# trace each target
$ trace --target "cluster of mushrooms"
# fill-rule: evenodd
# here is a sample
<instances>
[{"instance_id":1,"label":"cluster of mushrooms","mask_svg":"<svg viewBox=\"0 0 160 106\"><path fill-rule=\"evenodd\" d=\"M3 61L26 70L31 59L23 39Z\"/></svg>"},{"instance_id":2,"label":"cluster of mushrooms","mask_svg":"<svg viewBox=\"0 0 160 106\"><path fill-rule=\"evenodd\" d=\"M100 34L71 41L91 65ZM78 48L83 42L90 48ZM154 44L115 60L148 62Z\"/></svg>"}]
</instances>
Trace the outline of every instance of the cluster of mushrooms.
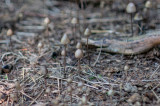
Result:
<instances>
[{"instance_id":1,"label":"cluster of mushrooms","mask_svg":"<svg viewBox=\"0 0 160 106\"><path fill-rule=\"evenodd\" d=\"M133 19L133 17L134 13L137 11L136 8L135 4L133 3L132 2L127 5L126 10L127 13L130 14L131 18L130 21L131 19L131 31L133 37L133 20L134 18L135 22L137 22L139 27L138 29L140 29L139 32L140 33L141 28L142 30L142 26L141 23L144 18L149 18L149 15L150 11L149 11L152 7L152 2L151 1L147 1L145 4L145 8L143 10L143 14L139 12L136 13L134 17Z\"/></svg>"}]
</instances>

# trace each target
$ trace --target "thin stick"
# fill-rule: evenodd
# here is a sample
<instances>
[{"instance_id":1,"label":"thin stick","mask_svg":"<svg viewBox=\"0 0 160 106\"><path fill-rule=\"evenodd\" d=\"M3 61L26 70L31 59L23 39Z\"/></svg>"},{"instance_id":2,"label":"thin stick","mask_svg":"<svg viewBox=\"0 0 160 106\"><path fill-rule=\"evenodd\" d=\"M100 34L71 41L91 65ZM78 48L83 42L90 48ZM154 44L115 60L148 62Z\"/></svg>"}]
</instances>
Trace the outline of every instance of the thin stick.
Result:
<instances>
[{"instance_id":1,"label":"thin stick","mask_svg":"<svg viewBox=\"0 0 160 106\"><path fill-rule=\"evenodd\" d=\"M41 96L44 91L44 88L40 93L29 105L30 106Z\"/></svg>"}]
</instances>

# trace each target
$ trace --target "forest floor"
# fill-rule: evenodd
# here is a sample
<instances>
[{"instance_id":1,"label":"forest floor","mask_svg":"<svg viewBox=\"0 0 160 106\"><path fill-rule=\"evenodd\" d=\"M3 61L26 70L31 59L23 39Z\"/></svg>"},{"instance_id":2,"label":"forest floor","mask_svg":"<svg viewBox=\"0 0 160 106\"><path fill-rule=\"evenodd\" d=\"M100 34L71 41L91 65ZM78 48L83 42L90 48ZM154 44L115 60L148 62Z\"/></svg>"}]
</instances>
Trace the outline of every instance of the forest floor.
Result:
<instances>
[{"instance_id":1,"label":"forest floor","mask_svg":"<svg viewBox=\"0 0 160 106\"><path fill-rule=\"evenodd\" d=\"M89 58L86 51L86 45L83 43L83 48L84 56L81 60L81 70L77 69L78 62L74 55L76 48L76 43L83 38L83 31L88 27L90 28L92 33L90 38L97 39L105 38L110 39L126 40L131 36L130 25L130 16L125 12L125 8L128 2L121 2L122 0L114 1L111 5L110 3L102 5L104 3L94 2L96 3L91 2L87 3L85 10L79 8L75 2L47 0L43 1L37 0L18 1L14 0L10 3L3 0L0 3L0 26L1 30L0 37L0 66L1 71L0 80L0 106L33 106L31 105L39 106L56 106L56 102L58 101L60 105L69 105L76 106L84 102L86 96L87 102L86 106L90 105L97 106L106 106L119 105L126 106L130 105L139 106L156 106L160 105L160 47L158 46L145 53L136 55L130 55L116 54L104 52L92 46L89 46ZM149 24L143 24L147 26L143 29L143 33L148 33L158 31L160 31L160 3L158 7L151 9L150 20ZM66 78L64 78L63 59L61 55L61 51L63 47L60 42L65 32L71 41L69 45L67 45L66 70ZM79 16L80 20L75 33L76 37L76 41L74 41L73 32L73 25L70 23L72 18ZM11 39L11 44L10 42L10 38L5 34L10 27L14 33ZM43 22L45 17L49 18L51 22L48 26L48 32ZM41 70L41 66L46 66L49 72L45 76ZM139 10L143 9L145 0L138 0L142 1L137 4ZM140 36L137 31L138 27L134 21L134 36ZM13 69L9 73L5 73L4 69L7 67L9 70L11 65L13 65ZM43 44L42 48L36 47L39 43ZM68 92L68 87L72 87L72 93ZM82 82L84 86L81 88L77 86ZM72 79L71 83L67 82L68 78ZM21 85L17 88L17 83ZM90 66L89 63L89 59L90 57Z\"/></svg>"}]
</instances>

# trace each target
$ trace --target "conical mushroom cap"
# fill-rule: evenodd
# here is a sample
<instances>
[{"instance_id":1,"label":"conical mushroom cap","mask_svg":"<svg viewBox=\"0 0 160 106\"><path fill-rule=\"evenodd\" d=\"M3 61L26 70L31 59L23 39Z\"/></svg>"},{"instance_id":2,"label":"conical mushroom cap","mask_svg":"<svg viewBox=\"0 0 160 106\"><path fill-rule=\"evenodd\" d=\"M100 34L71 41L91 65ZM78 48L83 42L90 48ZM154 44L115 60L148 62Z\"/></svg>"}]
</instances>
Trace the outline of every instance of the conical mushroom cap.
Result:
<instances>
[{"instance_id":1,"label":"conical mushroom cap","mask_svg":"<svg viewBox=\"0 0 160 106\"><path fill-rule=\"evenodd\" d=\"M37 46L38 48L42 48L43 47L43 43L41 42L39 42Z\"/></svg>"},{"instance_id":2,"label":"conical mushroom cap","mask_svg":"<svg viewBox=\"0 0 160 106\"><path fill-rule=\"evenodd\" d=\"M135 17L134 15L134 19L135 21L139 21L143 20L143 18L141 14L140 13L136 13Z\"/></svg>"},{"instance_id":3,"label":"conical mushroom cap","mask_svg":"<svg viewBox=\"0 0 160 106\"><path fill-rule=\"evenodd\" d=\"M84 34L84 36L89 37L91 34L91 30L88 28L86 28Z\"/></svg>"},{"instance_id":4,"label":"conical mushroom cap","mask_svg":"<svg viewBox=\"0 0 160 106\"><path fill-rule=\"evenodd\" d=\"M47 25L50 23L50 20L47 16L44 20L44 24Z\"/></svg>"},{"instance_id":5,"label":"conical mushroom cap","mask_svg":"<svg viewBox=\"0 0 160 106\"><path fill-rule=\"evenodd\" d=\"M67 34L64 34L62 38L61 37L61 42L64 46L65 45L70 43L70 41L68 37Z\"/></svg>"},{"instance_id":6,"label":"conical mushroom cap","mask_svg":"<svg viewBox=\"0 0 160 106\"><path fill-rule=\"evenodd\" d=\"M81 49L82 47L82 46L81 42L78 42L76 46L77 49Z\"/></svg>"},{"instance_id":7,"label":"conical mushroom cap","mask_svg":"<svg viewBox=\"0 0 160 106\"><path fill-rule=\"evenodd\" d=\"M152 2L151 1L147 1L145 4L146 9L147 8L151 8L152 6Z\"/></svg>"},{"instance_id":8,"label":"conical mushroom cap","mask_svg":"<svg viewBox=\"0 0 160 106\"><path fill-rule=\"evenodd\" d=\"M83 51L81 49L77 49L75 53L75 57L78 59L82 58L83 56Z\"/></svg>"},{"instance_id":9,"label":"conical mushroom cap","mask_svg":"<svg viewBox=\"0 0 160 106\"><path fill-rule=\"evenodd\" d=\"M134 3L129 3L127 6L126 10L128 14L129 13L130 14L136 12L136 7Z\"/></svg>"},{"instance_id":10,"label":"conical mushroom cap","mask_svg":"<svg viewBox=\"0 0 160 106\"><path fill-rule=\"evenodd\" d=\"M7 36L12 36L13 34L13 33L12 29L8 29L7 34Z\"/></svg>"},{"instance_id":11,"label":"conical mushroom cap","mask_svg":"<svg viewBox=\"0 0 160 106\"><path fill-rule=\"evenodd\" d=\"M64 49L61 51L61 55L64 56L66 55L66 51Z\"/></svg>"},{"instance_id":12,"label":"conical mushroom cap","mask_svg":"<svg viewBox=\"0 0 160 106\"><path fill-rule=\"evenodd\" d=\"M72 17L71 23L74 24L78 24L79 23L77 18L75 16L73 19Z\"/></svg>"}]
</instances>

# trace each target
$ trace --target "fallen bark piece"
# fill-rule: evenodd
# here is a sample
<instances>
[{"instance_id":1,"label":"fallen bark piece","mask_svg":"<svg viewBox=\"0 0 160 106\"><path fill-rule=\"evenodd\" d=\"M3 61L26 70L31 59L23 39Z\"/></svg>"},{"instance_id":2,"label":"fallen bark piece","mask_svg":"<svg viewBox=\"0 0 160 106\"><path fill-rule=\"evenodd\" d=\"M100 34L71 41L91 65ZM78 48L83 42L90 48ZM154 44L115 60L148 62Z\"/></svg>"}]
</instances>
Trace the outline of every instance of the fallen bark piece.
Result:
<instances>
[{"instance_id":1,"label":"fallen bark piece","mask_svg":"<svg viewBox=\"0 0 160 106\"><path fill-rule=\"evenodd\" d=\"M146 52L156 46L160 44L160 31L158 31L156 32L144 35L133 37L131 39L130 37L128 42L126 41L113 40L105 39L99 40L95 40L89 39L88 44L94 46L98 47L102 47L101 50L112 53L118 53L126 55L131 55L140 54ZM82 40L82 43L86 43L87 40L84 37Z\"/></svg>"}]
</instances>

